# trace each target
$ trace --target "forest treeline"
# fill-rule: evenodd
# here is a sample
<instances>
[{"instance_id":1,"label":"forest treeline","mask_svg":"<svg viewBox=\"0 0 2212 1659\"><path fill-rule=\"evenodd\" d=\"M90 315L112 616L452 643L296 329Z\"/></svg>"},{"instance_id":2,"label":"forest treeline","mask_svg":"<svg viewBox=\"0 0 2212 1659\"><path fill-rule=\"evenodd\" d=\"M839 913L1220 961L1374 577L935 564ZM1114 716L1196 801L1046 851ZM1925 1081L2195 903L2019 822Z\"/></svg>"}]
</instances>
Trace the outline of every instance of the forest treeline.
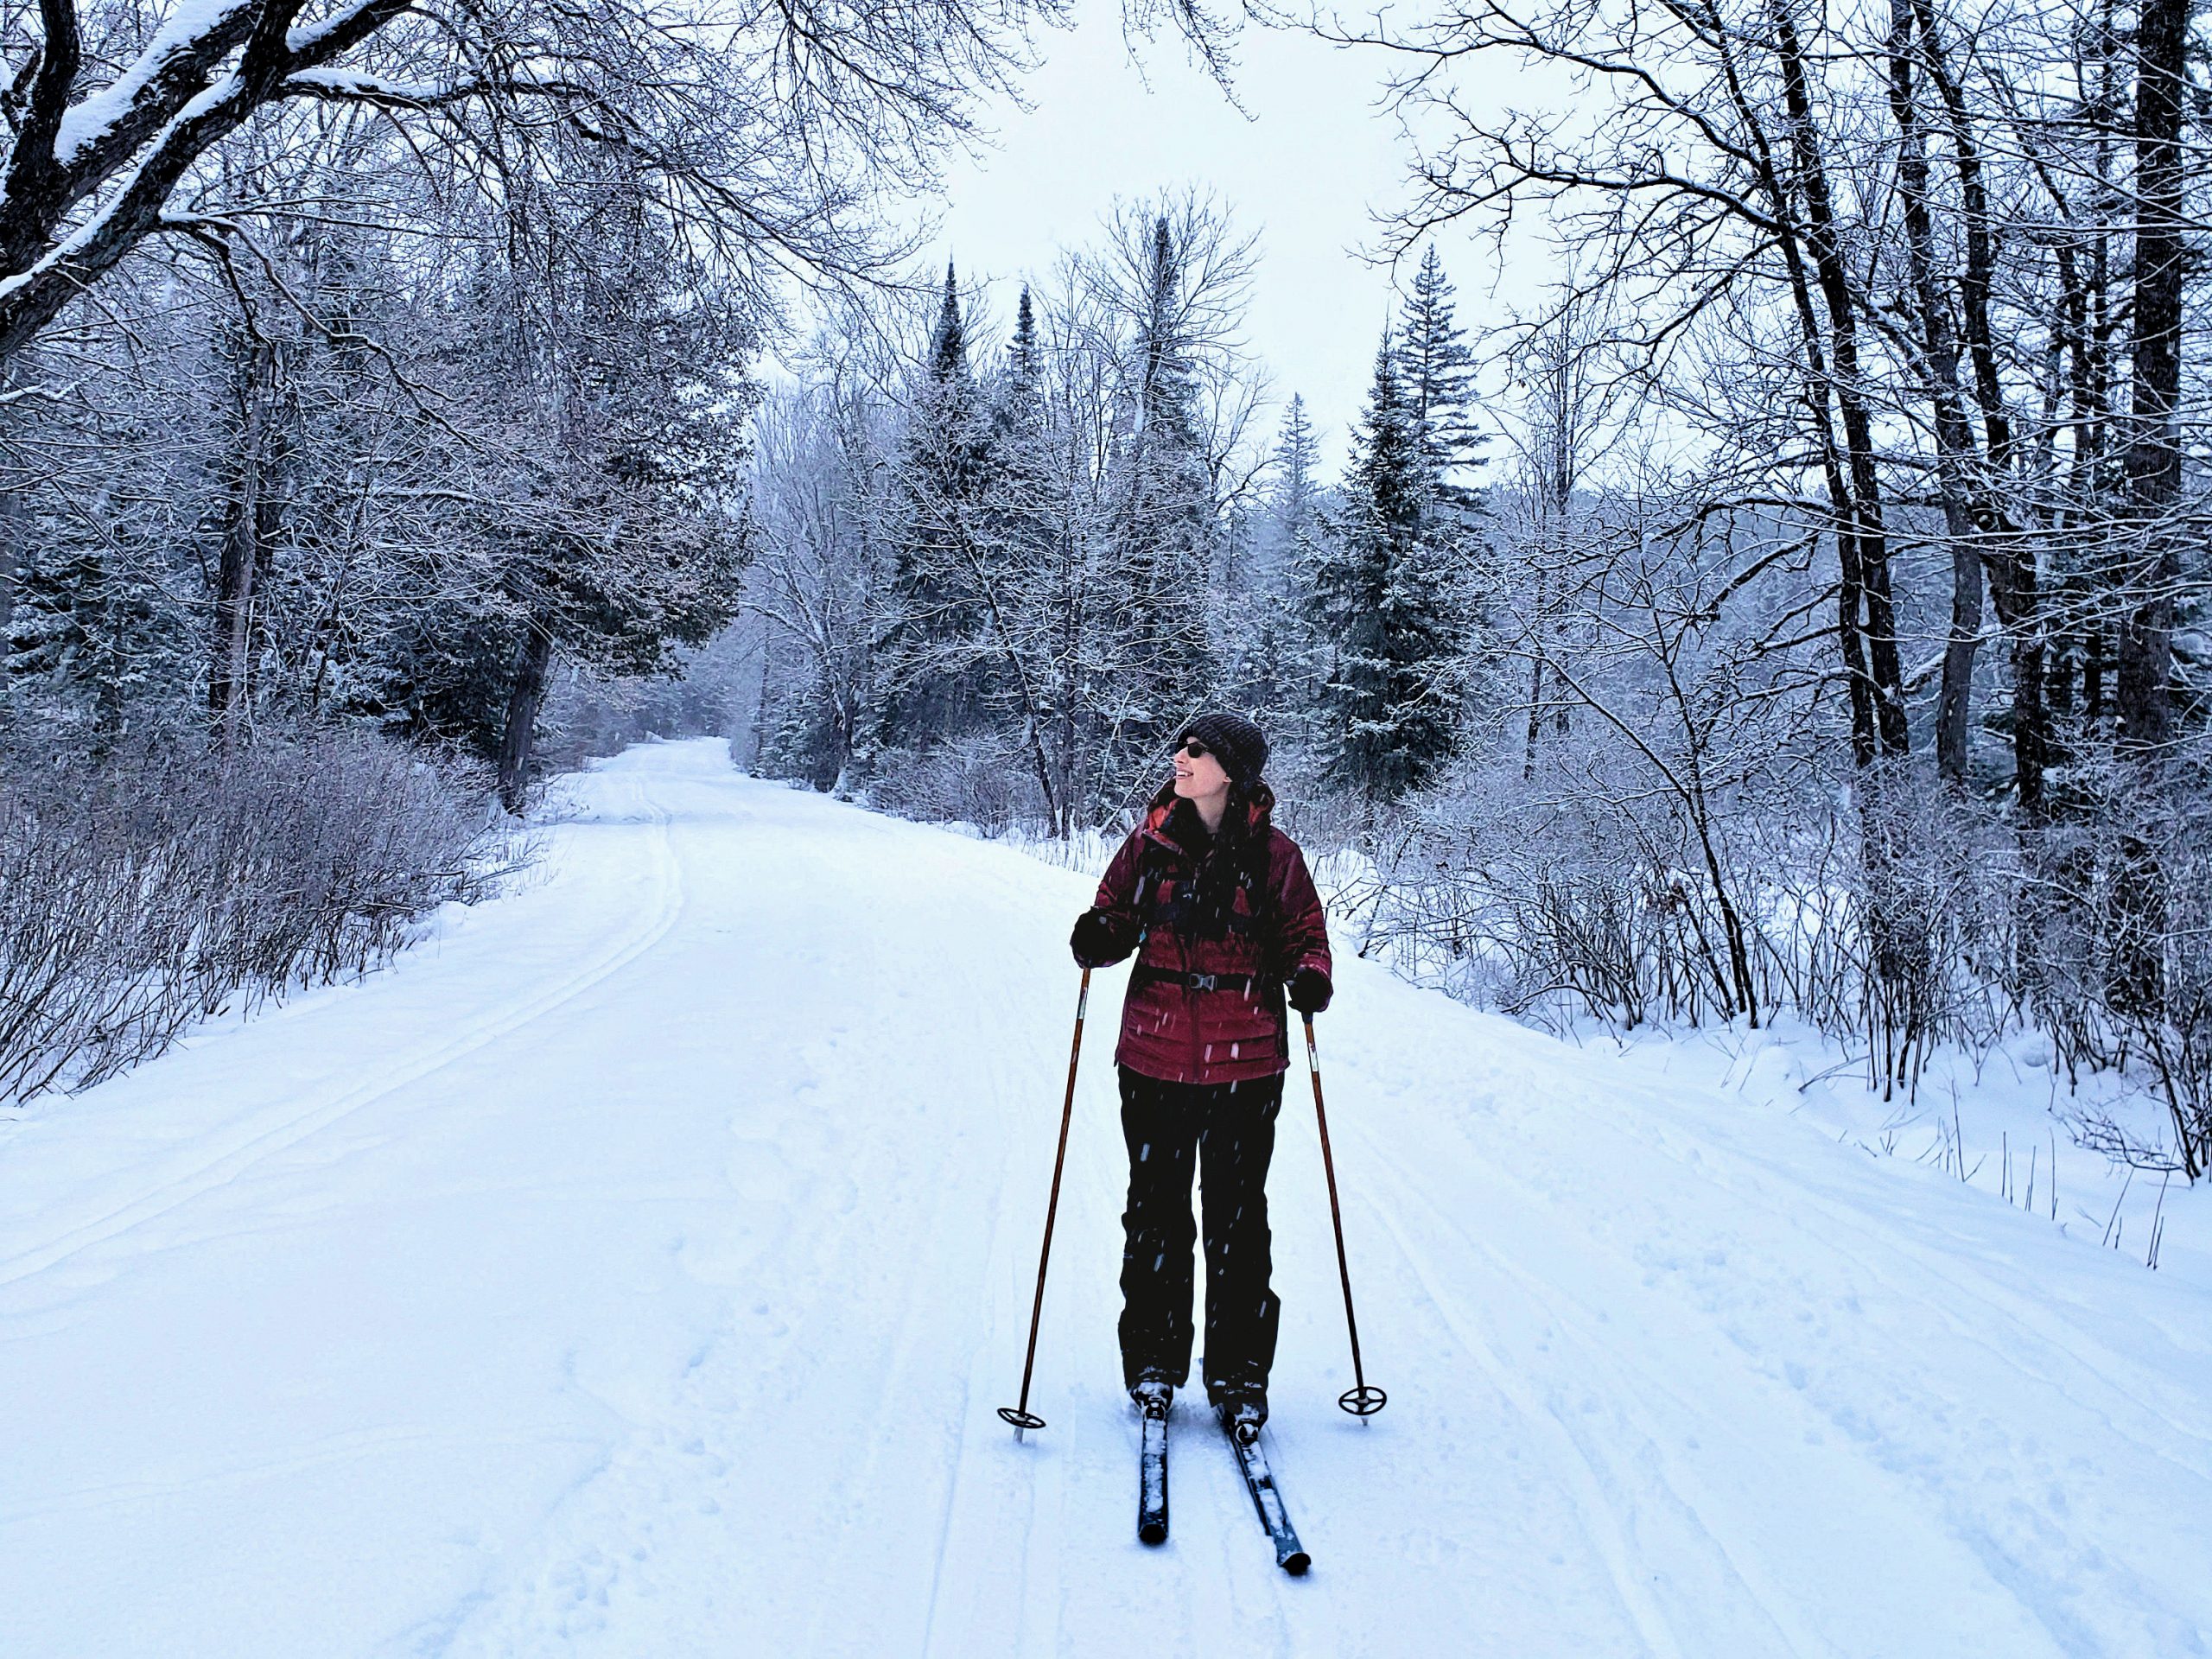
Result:
<instances>
[{"instance_id":1,"label":"forest treeline","mask_svg":"<svg viewBox=\"0 0 2212 1659\"><path fill-rule=\"evenodd\" d=\"M832 325L760 414L746 607L765 626L757 766L918 815L1064 835L1117 823L1157 779L1177 725L1208 703L1251 711L1274 734L1294 823L1332 865L1364 950L1478 999L1543 1015L1811 1021L1861 1052L1878 1087L1910 1087L1933 1045L2044 1041L2058 1068L2131 1067L2167 1106L2165 1135L2086 1124L2113 1152L2196 1176L2212 1158L2212 874L2196 830L2206 808L2204 43L2183 0L1804 8L1788 0L1670 0L1652 8L1489 5L1330 37L1392 60L1417 182L1382 240L1403 280L1345 461L1332 468L1298 399L1270 407L1238 327L1255 268L1227 207L1191 194L1134 200L1040 278L973 292L950 269L934 315ZM1561 276L1535 303L1478 315L1456 299L1439 245L1465 276L1541 254Z\"/></svg>"},{"instance_id":2,"label":"forest treeline","mask_svg":"<svg viewBox=\"0 0 2212 1659\"><path fill-rule=\"evenodd\" d=\"M1367 442L1345 492L1324 482L1317 433L1295 398L1271 444L1260 439L1263 374L1241 341L1255 250L1218 202L1186 193L1117 210L1096 247L1070 253L1047 289L1022 284L1002 343L976 339L976 304L948 266L941 300L910 370L892 329L836 323L818 334L802 376L769 397L758 429L747 607L774 625L761 700L761 764L925 816L1034 823L1058 836L1110 821L1153 786L1177 722L1212 702L1265 709L1336 785L1392 800L1431 782L1452 753L1483 544L1478 493L1464 482L1483 444L1449 280L1432 253L1378 356Z\"/></svg>"}]
</instances>

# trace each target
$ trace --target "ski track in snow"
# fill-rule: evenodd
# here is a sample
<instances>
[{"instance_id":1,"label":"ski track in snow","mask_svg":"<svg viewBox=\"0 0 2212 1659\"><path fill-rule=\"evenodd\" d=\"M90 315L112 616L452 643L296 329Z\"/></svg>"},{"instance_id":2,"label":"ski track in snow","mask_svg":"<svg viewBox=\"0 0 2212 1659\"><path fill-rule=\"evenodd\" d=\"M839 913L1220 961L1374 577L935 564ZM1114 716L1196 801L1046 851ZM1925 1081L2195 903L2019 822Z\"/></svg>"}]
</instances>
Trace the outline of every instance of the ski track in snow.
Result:
<instances>
[{"instance_id":1,"label":"ski track in snow","mask_svg":"<svg viewBox=\"0 0 2212 1659\"><path fill-rule=\"evenodd\" d=\"M1063 941L1092 883L1020 855L734 775L719 743L645 746L573 779L539 880L463 913L384 973L204 1033L160 1062L0 1129L0 1379L11 1429L0 1471L0 1652L48 1656L899 1655L1524 1656L1889 1659L2204 1654L2212 1603L2212 1298L1953 1184L1889 1168L1729 1094L1675 1089L1350 962L1320 1033L1369 1373L1392 1404L1363 1424L1333 1406L1351 1379L1306 1078L1289 1078L1269 1200L1284 1316L1268 1448L1313 1573L1280 1574L1225 1442L1189 1398L1172 1420L1170 1542L1135 1542L1137 1421L1121 1395L1114 1341L1123 1159L1110 1058L1124 973L1096 975L1032 1403L1050 1426L1017 1442L995 1414L1017 1395L1076 990Z\"/></svg>"},{"instance_id":2,"label":"ski track in snow","mask_svg":"<svg viewBox=\"0 0 2212 1659\"><path fill-rule=\"evenodd\" d=\"M272 1111L234 1126L230 1133L209 1137L213 1145L188 1145L173 1167L156 1173L153 1186L111 1211L85 1217L59 1233L11 1241L0 1262L0 1287L49 1268L90 1246L107 1242L235 1179L260 1163L341 1120L556 1011L650 950L672 926L681 905L682 882L663 834L645 849L645 861L652 872L647 921L582 970L461 1018L457 1030L415 1053L396 1060L378 1056L378 1070L369 1080L327 1099L279 1100ZM141 1185L149 1172L141 1166L124 1177Z\"/></svg>"}]
</instances>

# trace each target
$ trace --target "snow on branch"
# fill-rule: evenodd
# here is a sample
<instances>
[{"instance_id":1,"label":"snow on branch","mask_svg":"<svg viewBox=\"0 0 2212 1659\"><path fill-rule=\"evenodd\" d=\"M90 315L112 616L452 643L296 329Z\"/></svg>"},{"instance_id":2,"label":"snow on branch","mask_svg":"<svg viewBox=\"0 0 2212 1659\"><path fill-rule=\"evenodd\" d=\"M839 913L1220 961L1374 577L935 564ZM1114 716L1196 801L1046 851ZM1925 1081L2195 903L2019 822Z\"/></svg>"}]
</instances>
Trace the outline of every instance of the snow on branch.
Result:
<instances>
[{"instance_id":1,"label":"snow on branch","mask_svg":"<svg viewBox=\"0 0 2212 1659\"><path fill-rule=\"evenodd\" d=\"M89 94L62 115L52 149L54 160L65 168L119 128L126 117L143 111L159 96L163 83L188 74L205 78L208 67L232 51L249 33L258 0L181 0L137 58L115 80Z\"/></svg>"},{"instance_id":2,"label":"snow on branch","mask_svg":"<svg viewBox=\"0 0 2212 1659\"><path fill-rule=\"evenodd\" d=\"M283 96L283 83L357 44L408 9L408 0L362 0L307 30L289 27L303 0L181 0L144 51L118 79L64 113L35 107L19 135L0 200L0 358L28 341L86 285L105 273L143 238L159 229L168 197L190 167L264 105ZM68 88L41 75L41 92L56 102ZM73 226L70 219L95 196L99 206Z\"/></svg>"},{"instance_id":3,"label":"snow on branch","mask_svg":"<svg viewBox=\"0 0 2212 1659\"><path fill-rule=\"evenodd\" d=\"M451 82L400 82L359 72L327 67L309 68L286 77L276 90L281 97L305 97L424 109L448 105L495 92L519 96L562 96L581 91L574 83L563 80L512 77L494 79L478 77Z\"/></svg>"}]
</instances>

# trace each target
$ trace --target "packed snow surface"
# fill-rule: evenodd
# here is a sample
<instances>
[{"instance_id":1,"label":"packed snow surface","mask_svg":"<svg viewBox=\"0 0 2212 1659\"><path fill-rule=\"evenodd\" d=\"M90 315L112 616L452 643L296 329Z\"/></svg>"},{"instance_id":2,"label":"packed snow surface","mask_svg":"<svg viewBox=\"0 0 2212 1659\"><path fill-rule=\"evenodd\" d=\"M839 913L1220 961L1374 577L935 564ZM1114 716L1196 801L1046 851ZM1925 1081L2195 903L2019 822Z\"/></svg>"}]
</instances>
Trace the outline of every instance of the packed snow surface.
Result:
<instances>
[{"instance_id":1,"label":"packed snow surface","mask_svg":"<svg viewBox=\"0 0 2212 1659\"><path fill-rule=\"evenodd\" d=\"M1369 1373L1391 1405L1363 1425L1335 1407L1351 1372L1306 1077L1293 1074L1270 1192L1285 1323L1268 1444L1313 1573L1278 1573L1224 1443L1187 1404L1174 1416L1172 1541L1135 1542L1137 1421L1119 1390L1113 1331L1123 1169L1109 1055L1124 973L1096 976L1032 1404L1051 1425L1020 1444L994 1414L1017 1393L1077 986L1064 941L1090 880L999 848L734 775L718 743L643 747L575 779L539 875L515 894L452 916L389 971L209 1032L166 1059L0 1130L0 1600L9 1655L319 1659L353 1655L1385 1656L2177 1656L2205 1652L2212 1606L2212 1297L1979 1191L1880 1161L1788 1115L1556 1042L1344 959L1321 1052Z\"/></svg>"}]
</instances>

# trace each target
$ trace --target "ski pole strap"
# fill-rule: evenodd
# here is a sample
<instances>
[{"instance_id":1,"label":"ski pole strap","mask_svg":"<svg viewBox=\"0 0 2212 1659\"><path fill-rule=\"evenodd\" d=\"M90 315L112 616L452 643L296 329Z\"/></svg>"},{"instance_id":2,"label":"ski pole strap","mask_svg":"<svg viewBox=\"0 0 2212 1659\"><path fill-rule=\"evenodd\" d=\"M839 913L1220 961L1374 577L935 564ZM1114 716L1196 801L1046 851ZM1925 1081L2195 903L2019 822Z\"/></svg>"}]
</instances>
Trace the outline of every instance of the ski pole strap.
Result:
<instances>
[{"instance_id":1,"label":"ski pole strap","mask_svg":"<svg viewBox=\"0 0 2212 1659\"><path fill-rule=\"evenodd\" d=\"M1249 991L1261 983L1259 976L1250 974L1204 974L1168 969L1141 964L1133 973L1133 983L1170 982L1197 991Z\"/></svg>"}]
</instances>

